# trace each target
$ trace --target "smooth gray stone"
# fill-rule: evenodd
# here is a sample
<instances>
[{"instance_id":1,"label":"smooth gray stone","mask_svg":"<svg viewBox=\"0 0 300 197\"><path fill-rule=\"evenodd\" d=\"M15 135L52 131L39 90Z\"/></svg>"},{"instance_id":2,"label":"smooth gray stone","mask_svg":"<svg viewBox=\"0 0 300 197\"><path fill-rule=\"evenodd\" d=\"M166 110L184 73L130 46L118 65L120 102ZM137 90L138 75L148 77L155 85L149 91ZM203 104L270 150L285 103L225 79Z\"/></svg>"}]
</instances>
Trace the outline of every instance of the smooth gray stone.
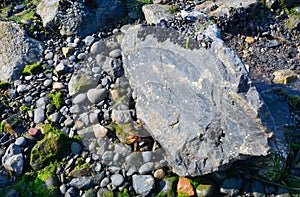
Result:
<instances>
[{"instance_id":1,"label":"smooth gray stone","mask_svg":"<svg viewBox=\"0 0 300 197\"><path fill-rule=\"evenodd\" d=\"M243 64L234 51L226 47L220 37L219 30L215 24L211 24L199 31L196 36L202 34L211 39L211 46L206 49L201 47L200 42L195 39L180 39L178 34L174 29L149 26L136 26L127 30L122 43L122 59L126 75L132 88L136 93L136 109L137 117L143 121L145 127L167 152L167 159L175 173L181 176L193 176L205 174L228 168L232 162L250 156L259 156L268 155L270 150L269 141L275 126L271 115L255 87L251 84L251 80ZM192 15L198 17L203 17L200 13Z\"/></svg>"},{"instance_id":2,"label":"smooth gray stone","mask_svg":"<svg viewBox=\"0 0 300 197\"><path fill-rule=\"evenodd\" d=\"M153 189L155 185L154 178L150 175L133 175L132 177L132 181L133 187L135 191L137 194L142 196L143 197L147 196Z\"/></svg>"},{"instance_id":3,"label":"smooth gray stone","mask_svg":"<svg viewBox=\"0 0 300 197\"><path fill-rule=\"evenodd\" d=\"M155 168L155 166L153 162L149 162L144 164L139 168L138 172L139 170L139 174L147 174L149 172L153 171Z\"/></svg>"},{"instance_id":4,"label":"smooth gray stone","mask_svg":"<svg viewBox=\"0 0 300 197\"><path fill-rule=\"evenodd\" d=\"M43 106L40 107L39 106L36 110L35 108L34 115L34 123L39 124L37 123L42 123L45 119L45 110Z\"/></svg>"},{"instance_id":5,"label":"smooth gray stone","mask_svg":"<svg viewBox=\"0 0 300 197\"><path fill-rule=\"evenodd\" d=\"M105 50L106 48L106 46L104 42L102 41L98 41L96 42L91 46L90 51L92 54L99 54Z\"/></svg>"},{"instance_id":6,"label":"smooth gray stone","mask_svg":"<svg viewBox=\"0 0 300 197\"><path fill-rule=\"evenodd\" d=\"M86 93L80 93L82 94L78 94L78 95L74 97L73 102L74 104L78 104L82 103L86 100L87 96Z\"/></svg>"},{"instance_id":7,"label":"smooth gray stone","mask_svg":"<svg viewBox=\"0 0 300 197\"><path fill-rule=\"evenodd\" d=\"M114 174L110 177L112 185L116 187L117 187L121 186L124 182L124 177L122 175L118 174Z\"/></svg>"},{"instance_id":8,"label":"smooth gray stone","mask_svg":"<svg viewBox=\"0 0 300 197\"><path fill-rule=\"evenodd\" d=\"M117 58L121 57L122 54L120 49L116 49L114 50L109 53L109 56L113 58Z\"/></svg>"},{"instance_id":9,"label":"smooth gray stone","mask_svg":"<svg viewBox=\"0 0 300 197\"><path fill-rule=\"evenodd\" d=\"M151 161L153 157L153 153L150 151L144 151L142 152L141 153L142 157L144 162L146 163Z\"/></svg>"},{"instance_id":10,"label":"smooth gray stone","mask_svg":"<svg viewBox=\"0 0 300 197\"><path fill-rule=\"evenodd\" d=\"M108 93L107 89L100 89L94 88L96 89L92 89L88 90L87 95L88 100L93 104L96 104L103 100L107 97Z\"/></svg>"},{"instance_id":11,"label":"smooth gray stone","mask_svg":"<svg viewBox=\"0 0 300 197\"><path fill-rule=\"evenodd\" d=\"M100 187L104 187L103 188L107 186L110 182L110 178L108 177L106 177L101 181L100 186Z\"/></svg>"},{"instance_id":12,"label":"smooth gray stone","mask_svg":"<svg viewBox=\"0 0 300 197\"><path fill-rule=\"evenodd\" d=\"M95 38L92 36L87 36L84 40L85 45L88 46L89 46L94 42Z\"/></svg>"}]
</instances>

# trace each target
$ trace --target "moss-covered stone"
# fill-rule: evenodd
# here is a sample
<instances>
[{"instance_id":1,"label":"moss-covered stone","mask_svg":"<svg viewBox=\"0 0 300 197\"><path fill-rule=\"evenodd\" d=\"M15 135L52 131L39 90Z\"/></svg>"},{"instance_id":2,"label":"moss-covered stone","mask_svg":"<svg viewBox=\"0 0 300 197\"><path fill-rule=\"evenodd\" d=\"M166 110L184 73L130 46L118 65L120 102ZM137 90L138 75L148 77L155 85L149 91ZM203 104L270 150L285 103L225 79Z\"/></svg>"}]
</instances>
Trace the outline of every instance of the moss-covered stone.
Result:
<instances>
[{"instance_id":1,"label":"moss-covered stone","mask_svg":"<svg viewBox=\"0 0 300 197\"><path fill-rule=\"evenodd\" d=\"M2 121L1 123L0 130L3 132L9 133L15 135L15 136L19 136L23 131L22 122L18 117L17 115L13 115L8 118Z\"/></svg>"},{"instance_id":2,"label":"moss-covered stone","mask_svg":"<svg viewBox=\"0 0 300 197\"><path fill-rule=\"evenodd\" d=\"M133 125L129 123L130 124L121 124L111 123L108 127L109 130L115 132L116 135L120 141L124 143L128 143L127 140L129 136L133 134L134 130L134 129Z\"/></svg>"},{"instance_id":3,"label":"moss-covered stone","mask_svg":"<svg viewBox=\"0 0 300 197\"><path fill-rule=\"evenodd\" d=\"M71 140L63 133L50 125L44 125L44 127L40 127L41 131L45 134L44 138L36 144L33 148L31 152L30 159L30 164L32 168L36 170L48 165L52 162L59 161L59 160L70 152L70 148Z\"/></svg>"}]
</instances>

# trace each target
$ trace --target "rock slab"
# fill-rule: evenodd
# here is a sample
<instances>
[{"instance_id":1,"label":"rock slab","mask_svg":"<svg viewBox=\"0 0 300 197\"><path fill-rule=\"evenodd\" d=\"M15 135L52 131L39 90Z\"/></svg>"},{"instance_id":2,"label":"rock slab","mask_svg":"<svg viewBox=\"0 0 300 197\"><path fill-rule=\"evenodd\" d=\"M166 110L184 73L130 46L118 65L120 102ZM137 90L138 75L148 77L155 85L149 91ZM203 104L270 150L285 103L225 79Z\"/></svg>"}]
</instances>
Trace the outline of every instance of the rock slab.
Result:
<instances>
[{"instance_id":1,"label":"rock slab","mask_svg":"<svg viewBox=\"0 0 300 197\"><path fill-rule=\"evenodd\" d=\"M234 161L252 156L268 155L270 147L267 142L271 136L274 125L270 114L259 94L253 85L243 64L236 54L225 46L219 35L219 31L213 23L195 33L199 35L205 36L212 40L211 46L206 49L197 44L197 40L183 39L174 29L146 26L136 26L127 30L122 43L124 67L131 86L136 93L136 109L137 115L145 127L167 152L168 161L172 166L174 172L181 176L193 176L206 174L215 171L226 169Z\"/></svg>"},{"instance_id":2,"label":"rock slab","mask_svg":"<svg viewBox=\"0 0 300 197\"><path fill-rule=\"evenodd\" d=\"M25 31L20 27L17 23L9 21L0 21L0 80L7 82L16 80L19 78L20 74L23 69L25 65L30 64L37 63L43 55L43 51L44 47L42 43L26 35Z\"/></svg>"}]
</instances>

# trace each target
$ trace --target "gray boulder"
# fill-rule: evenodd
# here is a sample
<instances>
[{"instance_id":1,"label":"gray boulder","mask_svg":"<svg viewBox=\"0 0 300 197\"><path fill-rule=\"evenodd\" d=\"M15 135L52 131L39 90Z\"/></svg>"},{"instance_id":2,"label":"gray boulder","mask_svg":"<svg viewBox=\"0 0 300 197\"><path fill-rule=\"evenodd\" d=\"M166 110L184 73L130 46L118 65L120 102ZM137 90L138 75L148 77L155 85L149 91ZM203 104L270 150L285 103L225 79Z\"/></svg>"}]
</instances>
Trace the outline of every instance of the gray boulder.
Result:
<instances>
[{"instance_id":1,"label":"gray boulder","mask_svg":"<svg viewBox=\"0 0 300 197\"><path fill-rule=\"evenodd\" d=\"M4 21L0 21L0 80L8 82L15 80L19 78L21 72L26 64L30 64L37 63L43 55L43 44L40 42L27 36L25 32L17 23L13 22Z\"/></svg>"},{"instance_id":2,"label":"gray boulder","mask_svg":"<svg viewBox=\"0 0 300 197\"><path fill-rule=\"evenodd\" d=\"M174 172L181 176L192 176L201 175L228 168L234 161L247 158L251 156L264 156L269 154L270 148L268 143L273 134L274 125L272 117L256 89L252 84L244 65L235 53L230 49L225 47L220 37L216 24L210 24L195 33L194 37L185 39L172 29L149 26L136 26L127 30L122 42L124 70L136 95L136 110L138 118L142 121L144 126L167 152L167 159L173 168ZM201 47L199 37L206 37L211 41L206 48Z\"/></svg>"},{"instance_id":3,"label":"gray boulder","mask_svg":"<svg viewBox=\"0 0 300 197\"><path fill-rule=\"evenodd\" d=\"M125 13L124 5L118 0L110 0L106 1L100 0L86 1L82 0L74 1L68 0L64 1L52 0L42 0L37 7L37 13L41 16L43 23L44 27L49 27L53 29L60 29L61 35L78 35L83 37L98 30L102 28L106 25L108 21L117 17L121 17Z\"/></svg>"},{"instance_id":4,"label":"gray boulder","mask_svg":"<svg viewBox=\"0 0 300 197\"><path fill-rule=\"evenodd\" d=\"M18 176L20 176L22 174L24 163L21 147L14 144L11 144L7 149L5 154L2 158L2 163L4 167L6 170L14 172Z\"/></svg>"}]
</instances>

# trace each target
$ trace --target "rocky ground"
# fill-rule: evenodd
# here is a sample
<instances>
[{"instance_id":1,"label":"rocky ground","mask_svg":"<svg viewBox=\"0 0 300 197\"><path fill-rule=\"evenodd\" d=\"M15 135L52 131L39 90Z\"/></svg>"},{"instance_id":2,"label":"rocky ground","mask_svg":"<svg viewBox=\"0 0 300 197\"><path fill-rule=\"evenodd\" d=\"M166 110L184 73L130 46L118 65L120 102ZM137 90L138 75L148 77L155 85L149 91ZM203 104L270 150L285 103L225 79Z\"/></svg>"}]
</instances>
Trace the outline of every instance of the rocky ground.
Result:
<instances>
[{"instance_id":1,"label":"rocky ground","mask_svg":"<svg viewBox=\"0 0 300 197\"><path fill-rule=\"evenodd\" d=\"M257 196L270 195L287 196L300 193L300 151L299 147L300 103L299 95L300 53L299 20L300 8L288 1L283 5L275 1L267 1L265 6L260 3L240 8L228 8L218 1L167 1L143 2L127 0L124 7L115 1L111 1L109 12L100 22L82 21L81 25L75 25L71 19L74 10L82 11L80 6L85 5L90 16L100 18L98 8L94 3L99 1L85 1L83 5L74 1L60 1L58 8L54 1L17 1L1 3L0 39L2 44L0 54L8 53L0 58L6 66L1 67L0 98L1 121L0 130L0 189L3 196L239 196ZM166 28L173 28L182 36L192 40L194 30L193 21L187 13L197 10L209 15L213 22L203 18L205 25L216 23L227 46L235 51L242 60L250 74L253 83L264 99L276 122L277 129L286 140L283 146L279 145L283 150L264 158L255 157L235 162L226 170L193 177L189 176L185 177L176 175L167 160L166 153L158 139L153 139L139 118L136 108L136 96L125 74L122 50L122 40L129 27L135 24L151 25ZM57 8L56 19L42 20L44 11L51 17L51 11ZM204 48L210 48L211 41L203 37L200 44ZM10 63L24 65L18 72L9 68ZM198 44L191 41L183 44L187 48L198 48ZM113 19L108 17L120 14L121 18ZM149 4L141 10L141 4ZM54 26L63 20L62 26ZM97 31L89 32L94 27ZM164 13L158 16L154 13Z\"/></svg>"}]
</instances>

